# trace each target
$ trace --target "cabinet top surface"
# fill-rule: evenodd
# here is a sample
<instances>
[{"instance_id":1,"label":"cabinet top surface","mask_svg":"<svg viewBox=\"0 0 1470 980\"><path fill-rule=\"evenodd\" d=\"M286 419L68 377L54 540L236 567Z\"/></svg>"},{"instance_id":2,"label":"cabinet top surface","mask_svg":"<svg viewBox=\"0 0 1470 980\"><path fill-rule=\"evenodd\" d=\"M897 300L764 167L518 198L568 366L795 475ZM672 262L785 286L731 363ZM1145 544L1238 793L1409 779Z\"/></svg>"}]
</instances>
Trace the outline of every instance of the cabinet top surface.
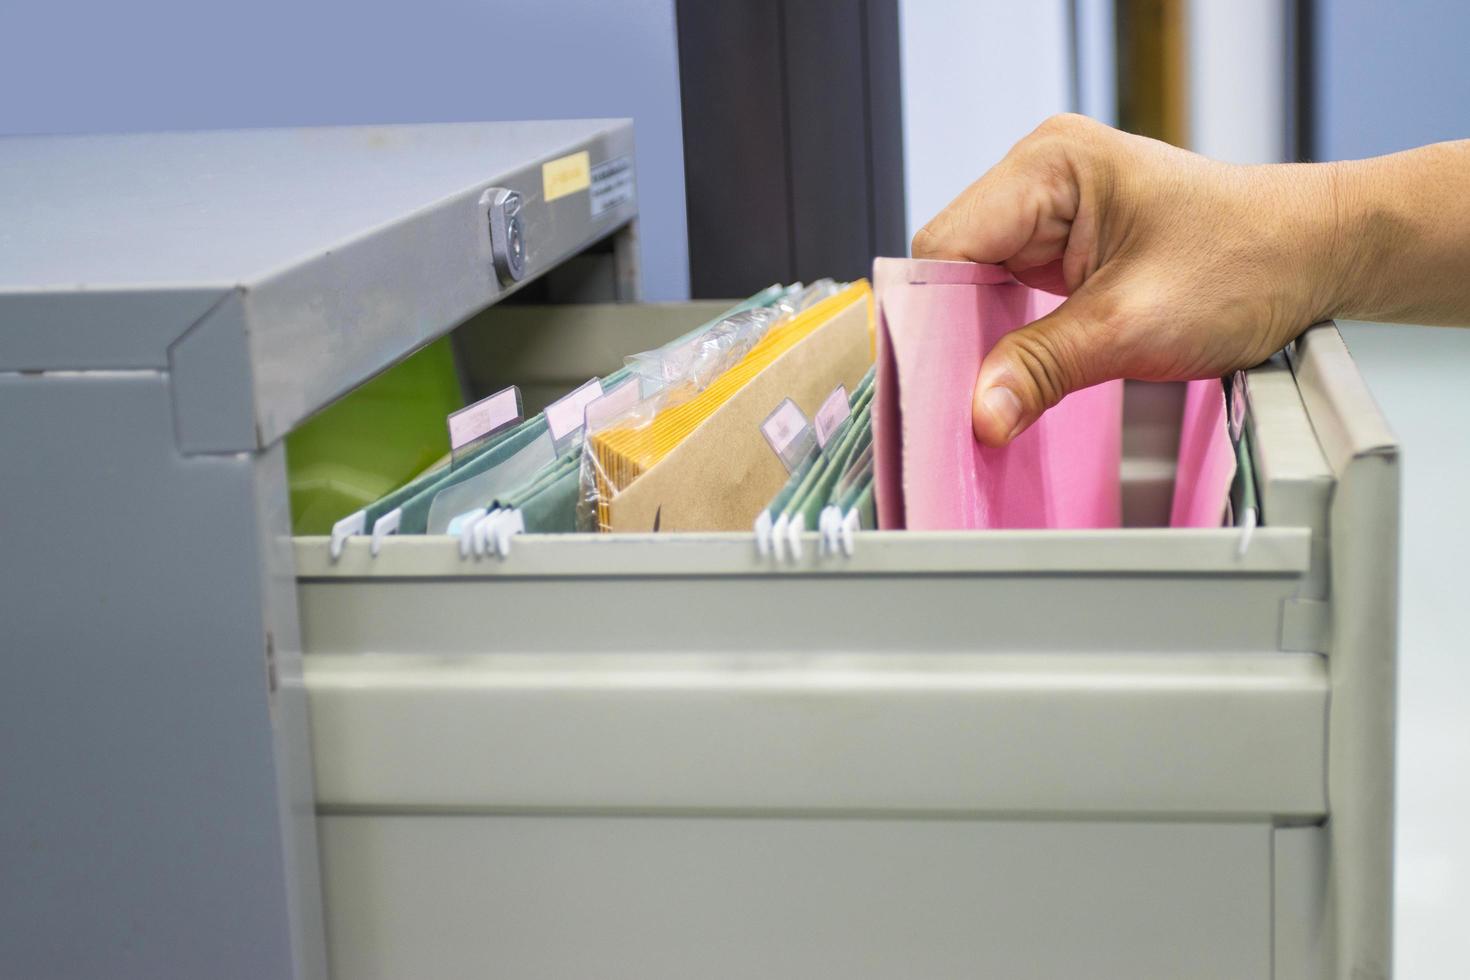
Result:
<instances>
[{"instance_id":1,"label":"cabinet top surface","mask_svg":"<svg viewBox=\"0 0 1470 980\"><path fill-rule=\"evenodd\" d=\"M614 120L533 121L0 138L0 292L79 293L102 289L171 290L246 285L443 199L630 123Z\"/></svg>"}]
</instances>

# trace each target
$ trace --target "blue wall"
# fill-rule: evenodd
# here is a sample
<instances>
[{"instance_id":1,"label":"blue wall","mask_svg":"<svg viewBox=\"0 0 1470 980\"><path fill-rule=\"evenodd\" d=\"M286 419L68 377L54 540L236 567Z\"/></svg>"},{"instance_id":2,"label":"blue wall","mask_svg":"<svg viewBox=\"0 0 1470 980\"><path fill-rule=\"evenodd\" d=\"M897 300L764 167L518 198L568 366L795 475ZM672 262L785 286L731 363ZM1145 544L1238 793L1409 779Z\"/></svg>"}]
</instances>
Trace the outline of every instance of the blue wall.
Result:
<instances>
[{"instance_id":1,"label":"blue wall","mask_svg":"<svg viewBox=\"0 0 1470 980\"><path fill-rule=\"evenodd\" d=\"M0 27L0 134L623 116L635 119L645 297L660 300L687 298L688 279L681 115L673 0L361 0L263 0L231 6L205 0L138 0L124 4L88 0L5 0Z\"/></svg>"},{"instance_id":2,"label":"blue wall","mask_svg":"<svg viewBox=\"0 0 1470 980\"><path fill-rule=\"evenodd\" d=\"M1430 142L1470 137L1470 2L1462 0L1317 0L1317 77L1316 158L1323 159L1357 158L1390 152Z\"/></svg>"}]
</instances>

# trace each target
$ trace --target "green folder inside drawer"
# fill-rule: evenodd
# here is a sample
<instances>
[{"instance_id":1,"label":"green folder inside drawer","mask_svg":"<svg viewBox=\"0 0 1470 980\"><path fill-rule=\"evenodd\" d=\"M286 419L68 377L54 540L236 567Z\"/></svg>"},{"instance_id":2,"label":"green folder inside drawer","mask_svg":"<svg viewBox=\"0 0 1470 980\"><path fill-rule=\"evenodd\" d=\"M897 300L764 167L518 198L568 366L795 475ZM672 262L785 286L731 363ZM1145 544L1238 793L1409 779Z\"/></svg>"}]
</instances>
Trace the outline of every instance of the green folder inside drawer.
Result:
<instances>
[{"instance_id":1,"label":"green folder inside drawer","mask_svg":"<svg viewBox=\"0 0 1470 980\"><path fill-rule=\"evenodd\" d=\"M430 344L314 416L287 437L287 463L294 534L329 534L335 521L371 503L436 462L449 451L445 416L461 407L462 401L450 341L446 338Z\"/></svg>"}]
</instances>

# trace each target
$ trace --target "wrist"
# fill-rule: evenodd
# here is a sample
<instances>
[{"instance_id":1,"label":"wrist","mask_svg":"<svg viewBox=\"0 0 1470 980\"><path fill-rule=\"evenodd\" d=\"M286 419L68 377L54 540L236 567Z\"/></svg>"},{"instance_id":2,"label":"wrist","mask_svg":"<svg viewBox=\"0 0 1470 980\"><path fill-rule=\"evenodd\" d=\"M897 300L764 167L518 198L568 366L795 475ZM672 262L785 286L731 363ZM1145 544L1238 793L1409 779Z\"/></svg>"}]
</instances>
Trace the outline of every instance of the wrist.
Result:
<instances>
[{"instance_id":1,"label":"wrist","mask_svg":"<svg viewBox=\"0 0 1470 980\"><path fill-rule=\"evenodd\" d=\"M1314 323L1360 310L1368 299L1363 295L1372 260L1365 252L1372 240L1363 224L1363 176L1344 163L1266 165L1255 170L1272 189L1264 198L1272 203L1268 210L1258 210L1257 215L1268 215L1263 232L1274 246L1267 251L1279 274L1275 278L1278 302L1273 319L1289 339Z\"/></svg>"},{"instance_id":2,"label":"wrist","mask_svg":"<svg viewBox=\"0 0 1470 980\"><path fill-rule=\"evenodd\" d=\"M1380 301L1374 294L1375 285L1381 278L1383 256L1378 251L1382 236L1373 226L1375 220L1370 191L1370 175L1360 161L1351 161L1313 165L1321 168L1327 184L1329 225L1324 234L1323 276L1320 287L1318 319L1368 316Z\"/></svg>"}]
</instances>

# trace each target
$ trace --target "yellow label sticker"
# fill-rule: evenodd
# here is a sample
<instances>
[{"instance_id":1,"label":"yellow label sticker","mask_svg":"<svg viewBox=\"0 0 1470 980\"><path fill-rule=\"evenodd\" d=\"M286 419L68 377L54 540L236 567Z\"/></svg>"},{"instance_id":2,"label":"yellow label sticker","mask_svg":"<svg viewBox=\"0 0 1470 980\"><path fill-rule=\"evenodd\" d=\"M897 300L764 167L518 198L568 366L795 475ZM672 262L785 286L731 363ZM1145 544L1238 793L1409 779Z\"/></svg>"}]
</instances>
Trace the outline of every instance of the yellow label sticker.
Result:
<instances>
[{"instance_id":1,"label":"yellow label sticker","mask_svg":"<svg viewBox=\"0 0 1470 980\"><path fill-rule=\"evenodd\" d=\"M570 194L587 189L590 184L590 158L586 150L547 162L543 166L543 178L544 200L549 202Z\"/></svg>"}]
</instances>

